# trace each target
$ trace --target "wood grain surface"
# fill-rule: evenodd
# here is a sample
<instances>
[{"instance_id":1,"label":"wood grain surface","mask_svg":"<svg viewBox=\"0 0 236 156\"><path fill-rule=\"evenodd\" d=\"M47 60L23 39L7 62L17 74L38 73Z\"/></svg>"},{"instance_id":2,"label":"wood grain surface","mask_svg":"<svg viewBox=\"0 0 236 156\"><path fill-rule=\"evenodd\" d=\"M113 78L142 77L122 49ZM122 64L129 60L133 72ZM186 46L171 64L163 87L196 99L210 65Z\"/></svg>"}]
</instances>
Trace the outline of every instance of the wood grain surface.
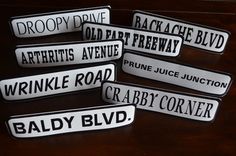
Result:
<instances>
[{"instance_id":1,"label":"wood grain surface","mask_svg":"<svg viewBox=\"0 0 236 156\"><path fill-rule=\"evenodd\" d=\"M57 96L52 96L35 100L31 100L18 102L7 102L2 99L0 101L0 156L61 156L114 155L152 156L159 155L213 155L232 156L236 155L236 85L234 81L227 95L223 97L214 121L209 123L195 121L157 113L141 110L137 110L135 122L130 126L114 129L98 131L83 132L30 139L16 139L11 137L6 129L5 122L9 116L16 115L42 112L86 107L104 105L108 105L100 99L100 88L90 91L85 91ZM80 1L68 0L40 1L20 0L0 1L0 80L10 78L30 75L74 68L82 66L74 66L43 68L38 69L22 68L18 66L15 56L14 51L15 46L20 44L41 43L68 41L77 41L81 40L81 32L30 39L18 39L13 36L10 29L8 21L13 16L88 7L106 5L111 5L112 23L115 24L130 26L132 21L132 10L138 9L210 26L228 30L231 34L228 44L223 55L213 54L194 48L184 46L179 57L173 59L165 58L174 61L186 63L198 67L230 73L235 79L236 73L236 5L233 1L173 1L133 0L129 1L123 0L90 0ZM127 82L160 88L189 92L204 95L204 94L168 84L128 75L120 70L121 61L116 61L118 68L118 81Z\"/></svg>"}]
</instances>

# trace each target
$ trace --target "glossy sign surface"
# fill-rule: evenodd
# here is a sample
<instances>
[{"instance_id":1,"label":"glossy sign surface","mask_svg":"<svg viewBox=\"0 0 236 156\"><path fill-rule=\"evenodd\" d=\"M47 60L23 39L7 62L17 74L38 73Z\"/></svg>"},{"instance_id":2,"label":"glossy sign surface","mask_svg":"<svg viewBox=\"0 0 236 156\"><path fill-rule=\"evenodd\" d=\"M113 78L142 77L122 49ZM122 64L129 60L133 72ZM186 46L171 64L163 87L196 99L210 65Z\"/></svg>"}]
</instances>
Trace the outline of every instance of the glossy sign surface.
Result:
<instances>
[{"instance_id":1,"label":"glossy sign surface","mask_svg":"<svg viewBox=\"0 0 236 156\"><path fill-rule=\"evenodd\" d=\"M84 64L102 62L114 60L118 59L122 56L123 50L123 42L120 40L109 40L111 41L81 42L55 43L36 45L26 45L18 46L15 50L15 52L18 64L22 67L39 67L60 66L65 65Z\"/></svg>"},{"instance_id":2,"label":"glossy sign surface","mask_svg":"<svg viewBox=\"0 0 236 156\"><path fill-rule=\"evenodd\" d=\"M179 55L180 50L183 42L183 38L181 36L177 35L173 35L162 33L152 32L138 29L121 26L97 23L85 22L83 25L83 39L86 40L94 40L115 39L123 39L124 41L124 48L130 50L138 51L144 53L159 55L174 57Z\"/></svg>"},{"instance_id":3,"label":"glossy sign surface","mask_svg":"<svg viewBox=\"0 0 236 156\"><path fill-rule=\"evenodd\" d=\"M225 48L227 42L230 34L228 31L197 24L192 23L172 18L159 15L140 11L135 11L133 17L133 27L138 28L150 30L157 32L163 32L182 35L184 38L184 44L194 47L210 51L216 53L222 53Z\"/></svg>"},{"instance_id":4,"label":"glossy sign surface","mask_svg":"<svg viewBox=\"0 0 236 156\"><path fill-rule=\"evenodd\" d=\"M116 74L116 68L114 64L103 65L83 68L65 71L51 73L24 77L9 79L0 81L0 86L3 98L6 100L20 100L33 98L51 95L88 89L100 87L103 80L115 80Z\"/></svg>"},{"instance_id":5,"label":"glossy sign surface","mask_svg":"<svg viewBox=\"0 0 236 156\"><path fill-rule=\"evenodd\" d=\"M130 74L150 79L164 82L180 86L199 91L212 94L219 95L224 95L228 90L231 84L231 76L228 74L224 74L216 72L200 69L193 67L172 62L162 60L130 53L125 53L124 55L122 67L123 71Z\"/></svg>"},{"instance_id":6,"label":"glossy sign surface","mask_svg":"<svg viewBox=\"0 0 236 156\"><path fill-rule=\"evenodd\" d=\"M159 89L149 88L145 86L140 86L133 84L129 84L117 82L105 81L102 85L102 97L104 101L111 103L129 103L136 104L138 109L141 109L151 111L158 112L175 116L201 121L212 121L214 118L219 104L219 100L217 99L203 97L184 93L178 93L174 91L165 90Z\"/></svg>"},{"instance_id":7,"label":"glossy sign surface","mask_svg":"<svg viewBox=\"0 0 236 156\"><path fill-rule=\"evenodd\" d=\"M13 32L15 36L20 38L35 37L44 36L63 33L70 32L79 31L81 30L81 26L84 21L88 21L102 23L110 23L110 8L109 6L105 6L103 7L87 8L83 9L73 10L62 11L47 13L31 15L12 17L11 21L10 21Z\"/></svg>"},{"instance_id":8,"label":"glossy sign surface","mask_svg":"<svg viewBox=\"0 0 236 156\"><path fill-rule=\"evenodd\" d=\"M90 108L73 110L66 110L54 112L48 112L36 114L13 116L7 121L7 125L9 129L11 134L15 137L20 138L28 138L46 136L67 133L83 131L99 130L119 127L131 124L134 120L135 110L135 106L131 104L124 105L114 105L98 107L94 107Z\"/></svg>"}]
</instances>

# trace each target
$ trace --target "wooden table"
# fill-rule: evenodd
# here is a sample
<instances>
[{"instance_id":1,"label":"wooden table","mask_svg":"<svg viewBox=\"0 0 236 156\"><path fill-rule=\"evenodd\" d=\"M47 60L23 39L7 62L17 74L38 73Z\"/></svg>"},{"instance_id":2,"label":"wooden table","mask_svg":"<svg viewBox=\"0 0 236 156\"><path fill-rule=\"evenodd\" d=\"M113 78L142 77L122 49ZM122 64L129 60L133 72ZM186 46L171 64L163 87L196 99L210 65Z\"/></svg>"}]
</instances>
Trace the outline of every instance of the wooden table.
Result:
<instances>
[{"instance_id":1,"label":"wooden table","mask_svg":"<svg viewBox=\"0 0 236 156\"><path fill-rule=\"evenodd\" d=\"M97 131L83 132L39 138L29 139L17 139L13 138L9 135L4 123L9 116L16 115L59 110L79 108L94 106L105 105L100 96L100 90L85 91L57 96L19 102L7 102L2 99L0 106L0 155L5 156L21 156L25 155L40 156L53 155L57 156L72 155L145 155L236 155L236 85L233 83L227 95L223 97L214 121L209 123L195 121L157 113L141 110L137 110L135 122L132 125L120 128L101 131ZM166 1L138 0L133 0L128 2L124 0L114 0L109 2L104 0L96 1L91 0L81 1L75 1L71 0L63 1L58 0L41 2L37 1L23 0L19 1L1 1L0 4L0 49L1 53L0 62L0 80L4 79L74 68L79 66L74 66L34 69L25 69L18 66L15 58L14 49L16 45L22 44L56 42L81 40L81 32L30 39L18 39L13 36L10 30L8 23L9 18L13 16L44 12L105 5L110 4L112 8L112 23L130 26L132 19L132 10L138 9L160 14L214 27L225 29L231 32L230 40L225 50L223 55L214 54L186 46L184 46L179 57L170 60L177 61L208 69L223 71L232 74L235 78L236 74L236 3L228 1L196 1L192 2L184 1L178 1L170 2ZM160 82L140 78L126 74L120 70L121 60L115 62L118 64L118 81L122 81L160 88L189 92L199 94L203 94Z\"/></svg>"}]
</instances>

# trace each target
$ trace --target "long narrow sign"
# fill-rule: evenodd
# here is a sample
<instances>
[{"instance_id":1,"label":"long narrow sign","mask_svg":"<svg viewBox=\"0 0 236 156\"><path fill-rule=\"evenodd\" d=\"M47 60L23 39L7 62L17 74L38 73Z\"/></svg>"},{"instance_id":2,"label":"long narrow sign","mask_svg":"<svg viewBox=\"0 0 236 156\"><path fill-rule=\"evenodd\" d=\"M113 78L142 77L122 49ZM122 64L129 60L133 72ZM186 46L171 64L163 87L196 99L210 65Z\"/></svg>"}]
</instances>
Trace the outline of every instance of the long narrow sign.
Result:
<instances>
[{"instance_id":1,"label":"long narrow sign","mask_svg":"<svg viewBox=\"0 0 236 156\"><path fill-rule=\"evenodd\" d=\"M102 62L114 60L118 59L122 56L123 50L123 44L122 40L108 40L104 41L100 41L78 42L56 43L43 44L37 45L25 45L17 46L15 52L18 64L22 67L41 67L58 66L67 65L82 64Z\"/></svg>"},{"instance_id":2,"label":"long narrow sign","mask_svg":"<svg viewBox=\"0 0 236 156\"><path fill-rule=\"evenodd\" d=\"M185 118L201 121L212 121L215 117L219 103L218 99L211 98L198 96L184 93L179 93L172 91L167 90L150 88L142 86L117 82L105 81L102 85L102 97L104 101L111 103L129 103L136 104L138 109L140 109L157 112Z\"/></svg>"},{"instance_id":3,"label":"long narrow sign","mask_svg":"<svg viewBox=\"0 0 236 156\"><path fill-rule=\"evenodd\" d=\"M150 30L156 32L163 32L182 35L184 38L184 44L194 47L210 51L216 53L222 53L224 50L230 34L228 31L215 28L202 25L188 22L181 20L168 17L141 11L135 11L133 17L133 27L138 28Z\"/></svg>"},{"instance_id":4,"label":"long narrow sign","mask_svg":"<svg viewBox=\"0 0 236 156\"><path fill-rule=\"evenodd\" d=\"M54 12L47 13L37 14L22 16L12 17L10 22L12 30L15 36L20 38L35 37L44 36L63 33L72 32L81 30L81 26L84 21L88 21L102 23L110 23L110 6L104 6L100 7L88 8L74 10L70 10Z\"/></svg>"},{"instance_id":5,"label":"long narrow sign","mask_svg":"<svg viewBox=\"0 0 236 156\"><path fill-rule=\"evenodd\" d=\"M103 65L83 68L65 71L51 73L31 76L16 78L4 80L0 81L0 87L2 95L5 100L19 100L28 99L63 93L76 91L89 89L96 88L101 86L101 82L105 80L109 80L114 81L116 77L116 68L114 64L107 64Z\"/></svg>"},{"instance_id":6,"label":"long narrow sign","mask_svg":"<svg viewBox=\"0 0 236 156\"><path fill-rule=\"evenodd\" d=\"M7 122L7 126L11 135L17 138L29 138L47 136L68 133L86 131L108 129L120 127L131 124L134 120L135 112L135 105L131 104L126 104L124 105L114 105L95 107L80 109L67 110L52 112L48 112L35 114L12 116Z\"/></svg>"},{"instance_id":7,"label":"long narrow sign","mask_svg":"<svg viewBox=\"0 0 236 156\"><path fill-rule=\"evenodd\" d=\"M180 64L172 62L144 56L139 55L130 53L125 53L123 58L123 62L122 67L123 71L130 74L146 78L159 81L168 83L180 86L199 91L212 94L219 95L225 95L229 88L232 82L231 76L228 74L201 69L187 65Z\"/></svg>"},{"instance_id":8,"label":"long narrow sign","mask_svg":"<svg viewBox=\"0 0 236 156\"><path fill-rule=\"evenodd\" d=\"M121 26L115 25L97 23L85 22L82 29L83 33L83 39L86 40L97 40L118 39L123 39L124 43L124 48L130 50L138 51L144 53L159 55L168 56L173 57L178 56L179 53L183 42L183 40L182 36L178 35L173 35L162 33L152 32L145 30L138 29Z\"/></svg>"}]
</instances>

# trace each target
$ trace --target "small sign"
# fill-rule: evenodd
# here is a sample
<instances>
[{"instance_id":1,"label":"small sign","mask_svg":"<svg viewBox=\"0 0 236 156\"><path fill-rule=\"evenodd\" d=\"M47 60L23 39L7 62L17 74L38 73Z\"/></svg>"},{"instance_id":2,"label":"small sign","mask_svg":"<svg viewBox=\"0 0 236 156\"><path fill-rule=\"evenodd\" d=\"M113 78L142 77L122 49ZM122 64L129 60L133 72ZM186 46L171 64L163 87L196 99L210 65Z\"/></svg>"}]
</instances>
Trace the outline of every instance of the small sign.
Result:
<instances>
[{"instance_id":1,"label":"small sign","mask_svg":"<svg viewBox=\"0 0 236 156\"><path fill-rule=\"evenodd\" d=\"M45 96L70 92L89 89L96 88L101 86L101 82L105 80L109 80L114 81L116 77L116 68L114 64L108 64L104 65L77 69L65 71L51 73L31 76L9 79L0 81L0 86L2 95L5 100L19 100L28 99Z\"/></svg>"},{"instance_id":2,"label":"small sign","mask_svg":"<svg viewBox=\"0 0 236 156\"><path fill-rule=\"evenodd\" d=\"M133 17L133 27L143 29L145 29L157 32L163 32L181 35L184 37L184 44L190 46L197 48L207 50L216 53L222 53L224 50L230 34L228 31L214 28L198 24L188 22L181 20L168 17L141 11L135 11Z\"/></svg>"},{"instance_id":3,"label":"small sign","mask_svg":"<svg viewBox=\"0 0 236 156\"><path fill-rule=\"evenodd\" d=\"M39 14L30 15L13 17L12 18L10 22L12 30L13 30L15 36L20 38L35 37L44 36L63 33L78 31L81 31L81 26L84 21L88 21L100 23L110 23L110 6L103 6L101 7L87 8L83 9L71 10L54 12Z\"/></svg>"},{"instance_id":4,"label":"small sign","mask_svg":"<svg viewBox=\"0 0 236 156\"><path fill-rule=\"evenodd\" d=\"M144 30L114 25L97 23L85 22L82 29L83 33L83 39L86 40L96 40L117 39L123 39L124 43L124 48L130 50L151 54L167 56L173 57L178 56L179 53L183 42L183 40L182 36L176 35L171 35L169 34L152 32Z\"/></svg>"},{"instance_id":5,"label":"small sign","mask_svg":"<svg viewBox=\"0 0 236 156\"><path fill-rule=\"evenodd\" d=\"M185 118L201 121L212 121L214 118L219 104L219 100L211 98L198 96L184 93L177 93L177 92L160 89L155 89L136 85L117 82L105 81L102 85L102 97L104 101L111 103L129 103L136 104L137 108L150 111L158 112Z\"/></svg>"},{"instance_id":6,"label":"small sign","mask_svg":"<svg viewBox=\"0 0 236 156\"><path fill-rule=\"evenodd\" d=\"M84 109L62 110L64 111L49 112L34 114L26 115L12 116L7 122L7 126L11 135L17 138L29 138L47 136L68 133L84 131L99 130L115 128L125 126L130 124L134 121L135 111L135 105L131 104L127 104L125 105L113 105L98 107L93 107Z\"/></svg>"},{"instance_id":7,"label":"small sign","mask_svg":"<svg viewBox=\"0 0 236 156\"><path fill-rule=\"evenodd\" d=\"M168 83L180 86L199 91L203 92L222 96L226 94L232 82L231 77L229 74L212 71L207 70L194 67L189 66L191 65L186 65L158 59L139 55L130 53L125 53L124 55L122 67L123 71L130 74L150 79Z\"/></svg>"},{"instance_id":8,"label":"small sign","mask_svg":"<svg viewBox=\"0 0 236 156\"><path fill-rule=\"evenodd\" d=\"M21 67L45 67L54 66L69 65L82 64L102 62L114 60L118 59L122 56L123 48L123 44L122 40L108 40L106 41L99 41L81 42L55 43L36 45L27 45L17 46L15 52L18 63Z\"/></svg>"}]
</instances>

